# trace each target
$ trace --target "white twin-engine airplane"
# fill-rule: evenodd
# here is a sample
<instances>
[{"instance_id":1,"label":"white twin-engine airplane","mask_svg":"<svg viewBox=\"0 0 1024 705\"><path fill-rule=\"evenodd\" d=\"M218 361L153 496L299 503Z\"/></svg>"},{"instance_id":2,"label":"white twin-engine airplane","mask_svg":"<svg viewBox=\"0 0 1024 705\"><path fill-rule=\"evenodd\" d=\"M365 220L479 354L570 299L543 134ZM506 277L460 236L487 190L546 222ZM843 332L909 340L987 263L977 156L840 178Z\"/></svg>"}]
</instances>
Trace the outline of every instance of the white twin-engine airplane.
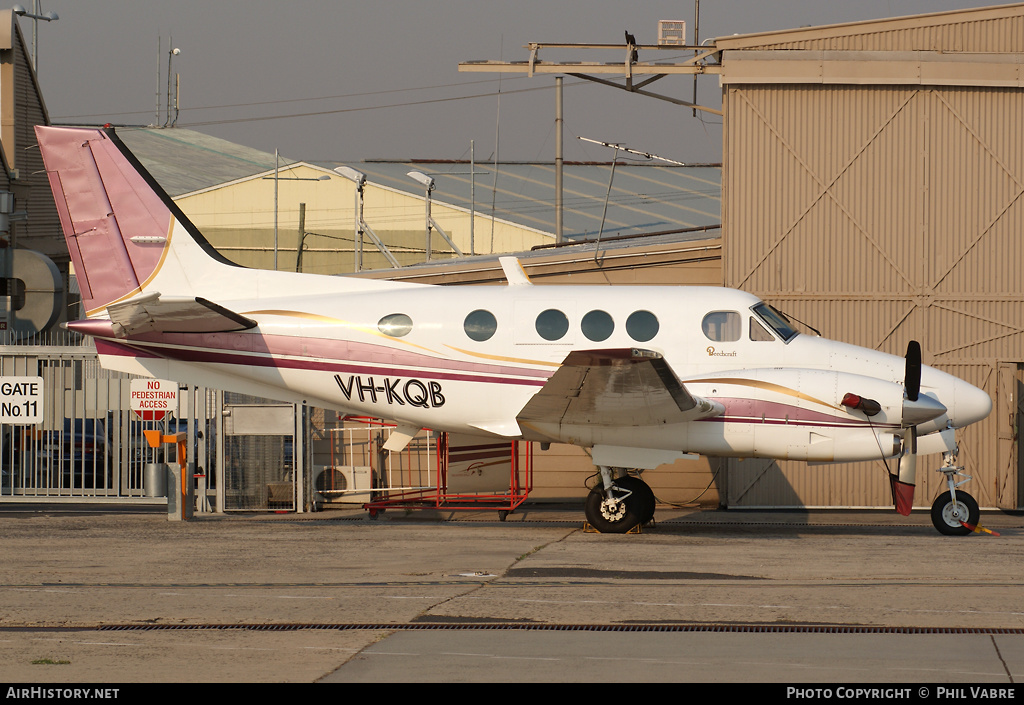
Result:
<instances>
[{"instance_id":1,"label":"white twin-engine airplane","mask_svg":"<svg viewBox=\"0 0 1024 705\"><path fill-rule=\"evenodd\" d=\"M102 364L110 369L334 409L352 415L386 418L398 423L387 449L400 451L420 429L580 446L589 450L601 478L584 505L588 522L602 532L624 532L652 518L655 501L649 486L634 474L692 454L836 462L899 458L898 470L890 475L896 510L908 515L913 501L917 454L942 452L948 489L931 508L937 530L953 536L976 530L979 506L959 485L954 431L988 416L992 402L981 389L921 363L919 346L912 341L904 358L798 332L786 317L748 292L712 287L535 286L514 258L501 258L508 286L437 286L241 268L215 251L110 129L36 127L36 133L88 317L67 327L94 337Z\"/></svg>"}]
</instances>

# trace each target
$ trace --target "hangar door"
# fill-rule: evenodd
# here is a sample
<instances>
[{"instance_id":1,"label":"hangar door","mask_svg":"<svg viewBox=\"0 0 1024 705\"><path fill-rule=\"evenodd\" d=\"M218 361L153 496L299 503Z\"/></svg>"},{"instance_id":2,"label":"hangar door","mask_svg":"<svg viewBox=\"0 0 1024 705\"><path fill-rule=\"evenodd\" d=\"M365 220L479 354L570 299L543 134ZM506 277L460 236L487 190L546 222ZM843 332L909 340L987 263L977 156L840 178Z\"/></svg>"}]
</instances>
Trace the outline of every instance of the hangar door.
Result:
<instances>
[{"instance_id":1,"label":"hangar door","mask_svg":"<svg viewBox=\"0 0 1024 705\"><path fill-rule=\"evenodd\" d=\"M755 293L832 338L902 355L910 339L922 342L924 361L985 389L995 399L998 361L1024 359L1024 313L1021 268L1024 256L1024 146L1019 126L1024 123L1024 92L1018 88L902 86L728 84L727 91L723 216L725 284ZM817 467L787 461L770 468L744 470L733 462L729 494L742 485L744 499L737 505L890 506L889 490L881 463ZM970 489L983 507L1017 507L1018 491L999 479L997 424L995 415L959 434L960 461L974 478ZM926 507L941 490L937 455L919 463L917 505Z\"/></svg>"},{"instance_id":2,"label":"hangar door","mask_svg":"<svg viewBox=\"0 0 1024 705\"><path fill-rule=\"evenodd\" d=\"M1024 363L1003 363L999 365L998 385L994 411L998 437L998 455L996 480L1002 493L1013 492L1015 487L1017 507L1024 507L1024 483L1018 480L1024 476L1024 455L1020 451L1020 441L1021 432L1024 427Z\"/></svg>"}]
</instances>

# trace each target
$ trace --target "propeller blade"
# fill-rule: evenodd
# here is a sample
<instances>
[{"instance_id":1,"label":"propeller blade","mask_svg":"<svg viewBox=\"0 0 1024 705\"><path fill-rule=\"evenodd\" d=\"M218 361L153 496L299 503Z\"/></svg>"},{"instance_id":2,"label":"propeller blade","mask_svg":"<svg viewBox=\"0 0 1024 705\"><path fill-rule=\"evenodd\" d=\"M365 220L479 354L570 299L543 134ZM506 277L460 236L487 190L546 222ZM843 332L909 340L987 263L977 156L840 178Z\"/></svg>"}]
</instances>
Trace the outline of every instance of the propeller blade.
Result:
<instances>
[{"instance_id":1,"label":"propeller blade","mask_svg":"<svg viewBox=\"0 0 1024 705\"><path fill-rule=\"evenodd\" d=\"M905 389L907 398L911 401L917 401L920 392L921 372L922 365L921 358L921 347L918 341L909 341L906 357Z\"/></svg>"}]
</instances>

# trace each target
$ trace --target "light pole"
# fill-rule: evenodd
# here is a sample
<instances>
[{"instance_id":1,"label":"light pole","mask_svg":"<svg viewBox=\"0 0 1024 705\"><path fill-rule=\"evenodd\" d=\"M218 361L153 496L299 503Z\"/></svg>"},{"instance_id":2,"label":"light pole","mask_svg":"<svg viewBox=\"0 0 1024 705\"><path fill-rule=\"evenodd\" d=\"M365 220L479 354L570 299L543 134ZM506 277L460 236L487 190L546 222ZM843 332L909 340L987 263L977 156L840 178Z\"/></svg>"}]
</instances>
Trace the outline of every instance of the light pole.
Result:
<instances>
[{"instance_id":1,"label":"light pole","mask_svg":"<svg viewBox=\"0 0 1024 705\"><path fill-rule=\"evenodd\" d=\"M12 10L15 14L29 18L33 20L32 69L38 75L37 49L38 43L38 21L41 20L49 22L59 20L57 13L51 11L44 14L40 14L39 0L33 0L33 12L29 12L22 6L18 4L14 5Z\"/></svg>"},{"instance_id":2,"label":"light pole","mask_svg":"<svg viewBox=\"0 0 1024 705\"><path fill-rule=\"evenodd\" d=\"M419 171L410 171L406 175L425 187L426 225L426 241L425 246L426 260L431 260L432 256L431 233L431 193L434 188L434 179Z\"/></svg>"},{"instance_id":3,"label":"light pole","mask_svg":"<svg viewBox=\"0 0 1024 705\"><path fill-rule=\"evenodd\" d=\"M362 226L363 218L363 189L366 179L365 174L346 166L335 167L334 171L344 177L354 182L356 186L354 208L355 235L354 240L354 271L359 272L362 268L362 248L364 231Z\"/></svg>"},{"instance_id":4,"label":"light pole","mask_svg":"<svg viewBox=\"0 0 1024 705\"><path fill-rule=\"evenodd\" d=\"M433 218L431 214L431 193L434 189L435 183L433 178L421 172L413 170L407 173L408 176L425 187L426 225L426 258L428 261L432 259L431 242L431 234L432 228L436 229L458 256L462 256L463 254L441 227L437 223Z\"/></svg>"},{"instance_id":5,"label":"light pole","mask_svg":"<svg viewBox=\"0 0 1024 705\"><path fill-rule=\"evenodd\" d=\"M167 83L167 116L164 125L166 127L173 126L177 119L177 104L178 92L177 88L178 84L177 77L175 80L175 96L174 103L175 115L172 121L171 116L171 86L172 64L173 57L180 54L180 49L173 46L173 38L169 38L168 62Z\"/></svg>"},{"instance_id":6,"label":"light pole","mask_svg":"<svg viewBox=\"0 0 1024 705\"><path fill-rule=\"evenodd\" d=\"M356 184L354 209L355 217L354 260L354 272L362 271L363 263L363 243L364 235L368 235L378 249L395 269L402 266L363 218L364 189L366 175L350 167L344 166L334 168L335 172Z\"/></svg>"}]
</instances>

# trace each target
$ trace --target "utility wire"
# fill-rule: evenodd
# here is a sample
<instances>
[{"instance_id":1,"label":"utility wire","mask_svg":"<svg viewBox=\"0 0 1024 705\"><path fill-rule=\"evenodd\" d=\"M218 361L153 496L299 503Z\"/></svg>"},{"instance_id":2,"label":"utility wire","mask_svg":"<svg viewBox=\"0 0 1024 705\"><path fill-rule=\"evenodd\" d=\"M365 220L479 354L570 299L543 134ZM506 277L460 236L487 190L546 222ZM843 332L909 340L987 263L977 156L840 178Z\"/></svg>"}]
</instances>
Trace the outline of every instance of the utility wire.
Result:
<instances>
[{"instance_id":1,"label":"utility wire","mask_svg":"<svg viewBox=\"0 0 1024 705\"><path fill-rule=\"evenodd\" d=\"M399 107L407 107L455 101L493 97L499 94L498 92L489 92L469 95L411 101L390 104L325 110L241 118L228 118L216 120L185 122L178 121L177 125L183 127L193 127L254 122L303 117L308 117L366 111ZM150 111L137 111L130 113L110 113L91 115L61 116L55 119L67 120L72 118L95 117L148 113ZM536 87L520 89L510 91L504 90L500 94L510 94L524 93L547 90L552 90L554 86L536 86ZM183 108L180 112L187 113L201 108ZM588 82L579 81L565 85L580 85ZM244 106L224 106L228 107L246 107Z\"/></svg>"},{"instance_id":2,"label":"utility wire","mask_svg":"<svg viewBox=\"0 0 1024 705\"><path fill-rule=\"evenodd\" d=\"M493 97L500 94L496 92L490 92L472 95L430 99L383 105L347 108L268 116L180 123L184 127L190 127L253 122L300 117L308 117L400 107L407 107L472 99ZM539 86L511 91L502 91L501 95L532 92L546 90L552 90L554 86Z\"/></svg>"}]
</instances>

